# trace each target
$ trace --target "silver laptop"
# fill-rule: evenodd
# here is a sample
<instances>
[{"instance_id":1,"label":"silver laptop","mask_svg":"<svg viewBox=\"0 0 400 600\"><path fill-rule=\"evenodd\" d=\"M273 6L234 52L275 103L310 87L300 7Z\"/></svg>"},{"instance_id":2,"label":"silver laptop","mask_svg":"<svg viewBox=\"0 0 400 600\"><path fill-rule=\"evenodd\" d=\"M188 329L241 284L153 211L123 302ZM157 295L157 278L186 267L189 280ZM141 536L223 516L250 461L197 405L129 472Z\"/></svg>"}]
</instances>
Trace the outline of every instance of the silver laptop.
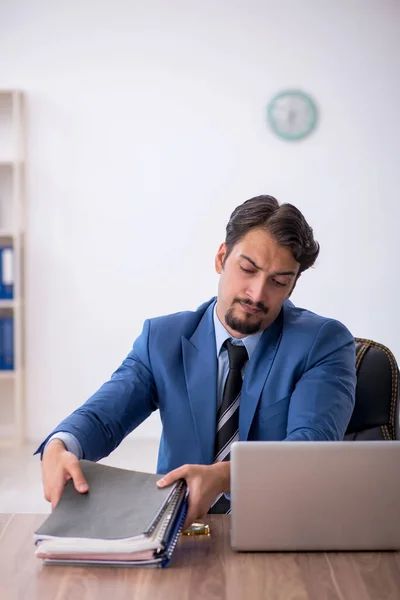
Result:
<instances>
[{"instance_id":1,"label":"silver laptop","mask_svg":"<svg viewBox=\"0 0 400 600\"><path fill-rule=\"evenodd\" d=\"M236 442L231 447L231 544L234 549L245 551L292 551L389 550L400 549L400 441L365 442Z\"/></svg>"}]
</instances>

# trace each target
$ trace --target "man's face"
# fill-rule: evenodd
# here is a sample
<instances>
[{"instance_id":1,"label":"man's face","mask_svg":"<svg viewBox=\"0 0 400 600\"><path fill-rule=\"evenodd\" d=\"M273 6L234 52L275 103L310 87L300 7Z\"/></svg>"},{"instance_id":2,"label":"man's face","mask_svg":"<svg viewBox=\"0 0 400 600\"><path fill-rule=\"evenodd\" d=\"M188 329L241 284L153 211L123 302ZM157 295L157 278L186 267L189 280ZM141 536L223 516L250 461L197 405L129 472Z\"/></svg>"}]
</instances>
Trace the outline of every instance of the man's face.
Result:
<instances>
[{"instance_id":1,"label":"man's face","mask_svg":"<svg viewBox=\"0 0 400 600\"><path fill-rule=\"evenodd\" d=\"M266 329L277 317L285 300L289 297L295 285L300 266L289 249L278 245L272 236L262 229L253 229L248 232L234 247L223 265L226 254L226 244L222 243L216 256L215 262L216 270L220 275L218 290L217 309L217 316L232 336L240 338Z\"/></svg>"}]
</instances>

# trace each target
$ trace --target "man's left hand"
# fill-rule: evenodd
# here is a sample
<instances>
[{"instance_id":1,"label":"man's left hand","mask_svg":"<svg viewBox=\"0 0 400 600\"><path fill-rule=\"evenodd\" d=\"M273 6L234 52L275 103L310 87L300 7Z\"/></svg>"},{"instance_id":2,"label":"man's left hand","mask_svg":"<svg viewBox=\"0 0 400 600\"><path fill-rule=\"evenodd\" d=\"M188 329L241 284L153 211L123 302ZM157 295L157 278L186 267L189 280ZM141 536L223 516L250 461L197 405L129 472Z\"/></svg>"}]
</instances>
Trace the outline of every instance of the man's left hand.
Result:
<instances>
[{"instance_id":1,"label":"man's left hand","mask_svg":"<svg viewBox=\"0 0 400 600\"><path fill-rule=\"evenodd\" d=\"M170 472L162 477L157 483L158 487L165 487L180 479L185 479L189 488L188 511L184 527L185 528L189 527L195 520L203 518L220 493L229 493L230 489L230 462L222 462L211 465L184 465Z\"/></svg>"}]
</instances>

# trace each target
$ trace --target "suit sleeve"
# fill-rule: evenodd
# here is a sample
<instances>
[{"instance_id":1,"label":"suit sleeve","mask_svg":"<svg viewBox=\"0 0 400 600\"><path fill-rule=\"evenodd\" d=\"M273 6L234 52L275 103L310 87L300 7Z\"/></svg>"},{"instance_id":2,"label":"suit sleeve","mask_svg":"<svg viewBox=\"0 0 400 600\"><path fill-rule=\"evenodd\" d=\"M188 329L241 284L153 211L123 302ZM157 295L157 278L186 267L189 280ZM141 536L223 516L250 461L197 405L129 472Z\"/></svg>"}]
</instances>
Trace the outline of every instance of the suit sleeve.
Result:
<instances>
[{"instance_id":1,"label":"suit sleeve","mask_svg":"<svg viewBox=\"0 0 400 600\"><path fill-rule=\"evenodd\" d=\"M354 408L356 381L355 356L355 344L354 339L348 330L338 321L331 320L325 323L320 329L315 339L308 356L305 371L297 383L290 400L286 441L308 440L313 441L335 441L343 439Z\"/></svg>"},{"instance_id":2,"label":"suit sleeve","mask_svg":"<svg viewBox=\"0 0 400 600\"><path fill-rule=\"evenodd\" d=\"M84 459L97 461L111 453L120 443L124 438L149 416L152 412L158 408L158 400L148 351L150 331L150 321L146 321L141 334L134 343L133 348L117 370L112 374L111 379L102 385L98 391L55 428L34 453L40 453L51 436L58 432L67 432L73 435L80 444Z\"/></svg>"}]
</instances>

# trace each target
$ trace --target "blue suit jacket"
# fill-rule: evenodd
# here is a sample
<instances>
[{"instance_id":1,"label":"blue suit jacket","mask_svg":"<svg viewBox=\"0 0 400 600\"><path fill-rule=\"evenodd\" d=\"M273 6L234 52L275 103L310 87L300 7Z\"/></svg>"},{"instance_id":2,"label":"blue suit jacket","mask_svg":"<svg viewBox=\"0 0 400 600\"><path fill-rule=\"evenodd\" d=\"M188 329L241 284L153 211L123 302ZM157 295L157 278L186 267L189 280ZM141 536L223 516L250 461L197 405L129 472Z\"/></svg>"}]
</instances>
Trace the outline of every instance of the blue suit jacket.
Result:
<instances>
[{"instance_id":1,"label":"blue suit jacket","mask_svg":"<svg viewBox=\"0 0 400 600\"><path fill-rule=\"evenodd\" d=\"M214 297L193 312L189 311L147 320L130 353L108 381L83 405L75 411L52 432L65 431L72 433L79 441L86 459L97 460L107 455L154 410L159 409L163 427L158 460L158 473L165 473L185 463L211 464L213 459L217 406L217 363L213 316ZM295 307L290 301L286 301L277 319L262 335L245 373L240 404L239 433L240 440L339 440L343 438L354 407L356 379L354 338L341 323ZM38 450L42 449L48 437Z\"/></svg>"}]
</instances>

